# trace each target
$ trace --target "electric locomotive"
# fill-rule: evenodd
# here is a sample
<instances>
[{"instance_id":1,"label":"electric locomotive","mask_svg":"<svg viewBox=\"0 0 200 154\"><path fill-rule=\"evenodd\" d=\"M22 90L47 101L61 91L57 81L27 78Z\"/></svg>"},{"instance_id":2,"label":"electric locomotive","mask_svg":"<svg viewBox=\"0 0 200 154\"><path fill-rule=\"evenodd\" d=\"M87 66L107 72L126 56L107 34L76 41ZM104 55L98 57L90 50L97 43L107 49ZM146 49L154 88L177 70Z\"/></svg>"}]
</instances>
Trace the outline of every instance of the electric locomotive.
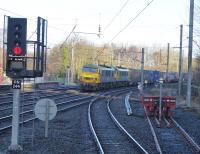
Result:
<instances>
[{"instance_id":1,"label":"electric locomotive","mask_svg":"<svg viewBox=\"0 0 200 154\"><path fill-rule=\"evenodd\" d=\"M115 67L115 83L116 81L115 86L119 87L124 86L128 86L129 84L129 69L121 67Z\"/></svg>"},{"instance_id":2,"label":"electric locomotive","mask_svg":"<svg viewBox=\"0 0 200 154\"><path fill-rule=\"evenodd\" d=\"M115 75L115 69L111 67L102 65L90 64L88 65L84 65L82 69L82 71L80 75L80 86L82 90L96 90L108 88L112 87L115 80L114 73Z\"/></svg>"},{"instance_id":3,"label":"electric locomotive","mask_svg":"<svg viewBox=\"0 0 200 154\"><path fill-rule=\"evenodd\" d=\"M82 71L80 75L80 86L82 90L93 90L93 91L102 89L106 89L116 87L135 85L139 82L141 81L141 70L124 68L125 67L112 67L104 65L90 64L83 66ZM159 78L165 74L165 73L159 71L153 70L144 70L144 80L146 84L152 84L156 82L158 82ZM170 78L170 81L177 81L175 80L171 80L175 78ZM174 77L175 75L171 76ZM176 74L178 73L173 73Z\"/></svg>"}]
</instances>

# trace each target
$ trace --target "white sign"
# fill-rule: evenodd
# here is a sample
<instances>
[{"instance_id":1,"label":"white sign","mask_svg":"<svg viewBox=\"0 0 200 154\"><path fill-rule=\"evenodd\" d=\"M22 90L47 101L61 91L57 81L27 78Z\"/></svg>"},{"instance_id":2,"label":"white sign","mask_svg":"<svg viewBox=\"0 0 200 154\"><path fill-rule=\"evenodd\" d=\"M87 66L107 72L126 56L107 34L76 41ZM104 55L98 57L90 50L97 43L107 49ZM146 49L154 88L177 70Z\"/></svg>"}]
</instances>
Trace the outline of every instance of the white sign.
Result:
<instances>
[{"instance_id":1,"label":"white sign","mask_svg":"<svg viewBox=\"0 0 200 154\"><path fill-rule=\"evenodd\" d=\"M35 113L36 117L43 121L48 120L52 120L55 116L57 112L57 107L53 100L49 99L41 99L36 103L35 108Z\"/></svg>"}]
</instances>

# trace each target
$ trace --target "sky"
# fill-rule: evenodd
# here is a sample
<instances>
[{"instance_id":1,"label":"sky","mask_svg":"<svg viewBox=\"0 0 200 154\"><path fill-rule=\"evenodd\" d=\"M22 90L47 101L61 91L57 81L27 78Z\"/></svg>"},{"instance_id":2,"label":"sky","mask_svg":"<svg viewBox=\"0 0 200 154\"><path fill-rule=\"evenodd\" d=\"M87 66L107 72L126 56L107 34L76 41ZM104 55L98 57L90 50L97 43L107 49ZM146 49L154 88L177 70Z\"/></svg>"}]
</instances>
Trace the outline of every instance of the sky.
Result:
<instances>
[{"instance_id":1,"label":"sky","mask_svg":"<svg viewBox=\"0 0 200 154\"><path fill-rule=\"evenodd\" d=\"M55 45L64 41L67 37L75 25L76 24L75 32L82 32L85 34L75 34L97 44L111 43L115 43L127 45L131 45L152 46L156 45L167 46L167 42L174 46L178 46L179 42L180 24L184 24L184 31L183 40L187 43L189 14L189 0L155 0L135 19L134 19L139 12L144 9L151 0L70 0L36 0L32 1L24 0L8 0L1 2L0 11L0 30L3 26L3 21L4 15L15 17L23 17L28 18L28 34L27 38L34 39L34 35L30 37L36 30L36 21L38 16L48 20L48 43L49 47L53 47ZM105 30L105 28L126 2L128 2L121 12L110 25ZM102 33L100 38L95 34L87 34L90 33L98 33L98 28L100 24ZM123 28L132 20L131 24L127 28L122 31ZM114 37L119 33L115 39Z\"/></svg>"}]
</instances>

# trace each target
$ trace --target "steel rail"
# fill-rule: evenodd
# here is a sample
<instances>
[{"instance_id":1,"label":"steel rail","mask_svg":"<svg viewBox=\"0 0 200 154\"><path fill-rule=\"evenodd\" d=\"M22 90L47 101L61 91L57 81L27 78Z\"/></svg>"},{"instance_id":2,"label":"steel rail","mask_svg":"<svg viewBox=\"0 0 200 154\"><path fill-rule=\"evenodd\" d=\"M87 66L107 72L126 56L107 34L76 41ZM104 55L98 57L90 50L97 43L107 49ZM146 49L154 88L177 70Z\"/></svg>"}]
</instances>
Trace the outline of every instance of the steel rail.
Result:
<instances>
[{"instance_id":1,"label":"steel rail","mask_svg":"<svg viewBox=\"0 0 200 154\"><path fill-rule=\"evenodd\" d=\"M110 107L110 100L108 100L107 107L109 113L111 117L111 118L120 130L129 137L129 139L135 143L139 148L142 152L143 153L148 154L148 152L140 145L138 141L135 141L137 140L133 138L128 132L119 122L115 117L111 111L109 105Z\"/></svg>"},{"instance_id":2,"label":"steel rail","mask_svg":"<svg viewBox=\"0 0 200 154\"><path fill-rule=\"evenodd\" d=\"M59 103L55 104L60 106L62 105L65 105L66 103L70 103L74 101L79 101L91 98L94 96L88 96L86 97L75 99L72 100ZM12 115L7 115L9 116L2 117L1 116L0 121L8 119L11 119L12 117ZM29 113L34 112L34 110L30 110L22 112L20 114L21 117L21 115Z\"/></svg>"},{"instance_id":3,"label":"steel rail","mask_svg":"<svg viewBox=\"0 0 200 154\"><path fill-rule=\"evenodd\" d=\"M72 105L69 106L58 110L58 112L61 112L72 108L77 107L81 105L83 105L87 103L90 103L90 101L84 101L86 102L79 103ZM27 123L31 121L39 119L36 117L32 117L34 118L27 119L23 121L20 122L20 124L22 124ZM10 125L0 128L0 132L4 131L5 130L9 129L13 126L11 125Z\"/></svg>"},{"instance_id":4,"label":"steel rail","mask_svg":"<svg viewBox=\"0 0 200 154\"><path fill-rule=\"evenodd\" d=\"M55 96L64 95L64 94L48 94L44 96L38 96L37 99L42 98L51 97ZM33 97L22 100L25 101L31 101L37 98L34 97L33 95ZM0 105L11 104L14 102L12 101L8 101L10 102L4 102L0 103ZM71 94L69 93L65 93L65 96L67 94Z\"/></svg>"},{"instance_id":5,"label":"steel rail","mask_svg":"<svg viewBox=\"0 0 200 154\"><path fill-rule=\"evenodd\" d=\"M67 104L65 103L70 103L74 101L79 101L92 98L93 97L95 96L86 96L88 97L84 97L71 100L59 103L55 104L60 106L63 105ZM12 115L7 115L9 116L0 117L0 121L7 119L12 118ZM34 110L27 110L29 111L25 111L19 114L21 115L29 113L34 112ZM57 98L58 100L63 98L64 97L60 98ZM117 90L113 92L117 92L120 90ZM107 94L111 93L109 92L105 93Z\"/></svg>"},{"instance_id":6,"label":"steel rail","mask_svg":"<svg viewBox=\"0 0 200 154\"><path fill-rule=\"evenodd\" d=\"M24 96L35 95L35 93L39 93L40 92L44 93L44 90L38 90L35 92L36 91L26 92L21 92L21 95ZM13 99L13 93L8 93L6 94L0 94L0 99ZM0 104L4 104L4 102L0 103ZM30 98L29 97L29 99L30 99Z\"/></svg>"},{"instance_id":7,"label":"steel rail","mask_svg":"<svg viewBox=\"0 0 200 154\"><path fill-rule=\"evenodd\" d=\"M170 127L171 126L169 122L166 118L165 116L164 119L164 120L167 125L167 127Z\"/></svg>"},{"instance_id":8,"label":"steel rail","mask_svg":"<svg viewBox=\"0 0 200 154\"><path fill-rule=\"evenodd\" d=\"M62 112L66 110L71 109L75 107L77 107L83 105L87 103L90 103L90 101L86 101L84 102L72 105L69 106L61 109L58 109L58 112ZM92 98L95 96L89 96L87 97L81 98L68 101L63 103L63 102L61 103L56 104L58 105L62 105L70 102L83 100ZM36 117L32 117L34 118L30 118L20 122L20 124L28 123L29 122L34 120L38 120L38 118ZM12 128L12 125L7 125L9 126L5 126L1 128L0 127L0 132L3 132L4 131ZM9 118L13 116L11 115L9 116L8 116L0 118L0 120L6 120L4 119ZM33 112L33 110L29 111L27 111L23 113ZM109 92L106 93L109 94Z\"/></svg>"},{"instance_id":9,"label":"steel rail","mask_svg":"<svg viewBox=\"0 0 200 154\"><path fill-rule=\"evenodd\" d=\"M91 107L93 104L98 98L97 96L96 98L91 101L88 108L88 120L90 129L94 137L94 139L97 144L97 146L101 154L104 154L105 153L100 142L94 129L94 127L92 123L91 114Z\"/></svg>"},{"instance_id":10,"label":"steel rail","mask_svg":"<svg viewBox=\"0 0 200 154\"><path fill-rule=\"evenodd\" d=\"M200 150L200 147L190 136L176 121L171 117L172 118L170 118L173 123L180 132L186 139L195 149L199 154Z\"/></svg>"},{"instance_id":11,"label":"steel rail","mask_svg":"<svg viewBox=\"0 0 200 154\"><path fill-rule=\"evenodd\" d=\"M32 100L37 99L41 98L39 99L43 98L57 96L62 95L64 94L55 94L51 95L44 96L37 98L32 98L34 99ZM69 96L65 94L66 96L63 97L61 96L55 99L57 100L65 98L71 98L69 97L79 96L77 95L71 95ZM28 106L35 105L35 101L34 103L29 103L20 105L20 107L24 107ZM6 107L8 108L4 108L0 109L0 111L10 110L14 107ZM23 101L27 101L30 99L27 99ZM6 102L9 103L13 103L11 102Z\"/></svg>"},{"instance_id":12,"label":"steel rail","mask_svg":"<svg viewBox=\"0 0 200 154\"><path fill-rule=\"evenodd\" d=\"M157 151L161 154L162 154L162 151L159 144L158 139L155 132L152 124L148 115L147 116L147 112L145 106L143 106L144 108L145 114L148 122L153 136L156 146Z\"/></svg>"},{"instance_id":13,"label":"steel rail","mask_svg":"<svg viewBox=\"0 0 200 154\"><path fill-rule=\"evenodd\" d=\"M88 108L88 120L89 126L95 141L99 150L101 154L104 154L105 153L100 142L96 133L94 127L92 123L91 112L91 107L95 101L99 98L106 97L107 94L109 96L106 98L110 97L109 95L113 93L116 93L117 91L117 94L123 93L127 91L129 91L132 89L128 88L123 90L118 90L110 92L107 92L103 94L99 94L96 98L91 101Z\"/></svg>"}]
</instances>

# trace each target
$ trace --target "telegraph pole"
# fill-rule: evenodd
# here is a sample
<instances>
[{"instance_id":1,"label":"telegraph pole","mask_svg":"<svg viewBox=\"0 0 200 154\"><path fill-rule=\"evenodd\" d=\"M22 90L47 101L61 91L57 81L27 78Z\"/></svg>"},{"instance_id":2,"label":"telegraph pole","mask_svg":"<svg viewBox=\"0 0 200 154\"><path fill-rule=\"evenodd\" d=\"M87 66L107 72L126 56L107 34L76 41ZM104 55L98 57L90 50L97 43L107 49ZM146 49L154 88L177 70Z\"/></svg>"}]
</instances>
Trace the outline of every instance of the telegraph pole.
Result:
<instances>
[{"instance_id":1,"label":"telegraph pole","mask_svg":"<svg viewBox=\"0 0 200 154\"><path fill-rule=\"evenodd\" d=\"M180 46L179 61L179 81L178 85L179 83L178 87L178 91L179 95L181 94L181 90L182 80L182 37L183 29L183 25L180 25Z\"/></svg>"},{"instance_id":2,"label":"telegraph pole","mask_svg":"<svg viewBox=\"0 0 200 154\"><path fill-rule=\"evenodd\" d=\"M168 77L169 67L169 52L170 44L168 42L167 53L167 63L166 76L166 81L168 81Z\"/></svg>"},{"instance_id":3,"label":"telegraph pole","mask_svg":"<svg viewBox=\"0 0 200 154\"><path fill-rule=\"evenodd\" d=\"M193 24L194 8L194 0L190 0L190 12L189 27L189 40L188 55L188 75L187 90L187 104L190 108L191 106L191 89L192 73L192 51L193 45L192 47L193 43L192 45L193 41Z\"/></svg>"}]
</instances>

